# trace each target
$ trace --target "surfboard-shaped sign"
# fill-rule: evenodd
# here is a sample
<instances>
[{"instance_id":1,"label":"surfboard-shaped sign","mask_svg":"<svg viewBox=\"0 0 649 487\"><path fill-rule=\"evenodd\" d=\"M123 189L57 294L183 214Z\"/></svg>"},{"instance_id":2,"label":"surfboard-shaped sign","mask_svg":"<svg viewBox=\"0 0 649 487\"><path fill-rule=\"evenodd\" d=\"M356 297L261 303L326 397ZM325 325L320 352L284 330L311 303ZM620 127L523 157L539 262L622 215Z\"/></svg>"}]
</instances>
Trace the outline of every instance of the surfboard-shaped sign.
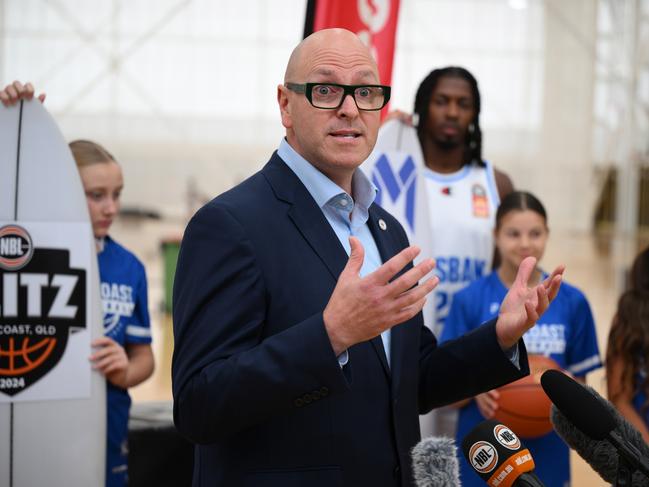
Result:
<instances>
[{"instance_id":1,"label":"surfboard-shaped sign","mask_svg":"<svg viewBox=\"0 0 649 487\"><path fill-rule=\"evenodd\" d=\"M419 259L432 257L430 253L432 248L430 227L429 208L423 171L425 167L421 148L415 128L396 119L392 119L383 124L380 129L374 150L361 167L378 189L376 203L397 218L407 233L410 243L417 245L422 249ZM428 299L423 312L425 324L435 332L435 299Z\"/></svg>"},{"instance_id":2,"label":"surfboard-shaped sign","mask_svg":"<svg viewBox=\"0 0 649 487\"><path fill-rule=\"evenodd\" d=\"M88 360L91 340L103 334L97 263L93 237L81 181L70 151L55 122L38 101L23 101L11 108L0 106L0 485L9 487L58 486L102 486L105 478L106 414L105 381L101 375L93 371Z\"/></svg>"}]
</instances>

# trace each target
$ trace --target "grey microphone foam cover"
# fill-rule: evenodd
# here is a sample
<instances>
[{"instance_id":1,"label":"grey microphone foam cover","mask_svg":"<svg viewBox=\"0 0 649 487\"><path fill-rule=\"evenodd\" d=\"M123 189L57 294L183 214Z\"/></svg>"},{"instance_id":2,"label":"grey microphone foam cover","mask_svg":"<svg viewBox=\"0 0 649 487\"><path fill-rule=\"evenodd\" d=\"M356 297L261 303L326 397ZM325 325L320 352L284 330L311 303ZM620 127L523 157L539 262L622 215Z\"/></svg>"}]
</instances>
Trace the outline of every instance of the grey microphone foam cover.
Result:
<instances>
[{"instance_id":1,"label":"grey microphone foam cover","mask_svg":"<svg viewBox=\"0 0 649 487\"><path fill-rule=\"evenodd\" d=\"M412 459L414 480L417 487L437 487L441 486L460 487L458 458L454 440L446 437L427 437L422 440L413 448L411 453Z\"/></svg>"}]
</instances>

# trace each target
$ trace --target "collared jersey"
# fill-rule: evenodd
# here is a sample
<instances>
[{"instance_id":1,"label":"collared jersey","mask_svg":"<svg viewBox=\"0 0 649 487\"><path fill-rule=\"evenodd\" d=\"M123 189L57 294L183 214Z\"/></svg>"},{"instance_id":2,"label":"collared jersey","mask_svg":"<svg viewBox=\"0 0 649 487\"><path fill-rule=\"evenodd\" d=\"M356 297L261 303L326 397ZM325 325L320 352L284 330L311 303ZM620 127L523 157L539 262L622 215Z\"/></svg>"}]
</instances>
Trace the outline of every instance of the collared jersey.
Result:
<instances>
[{"instance_id":1,"label":"collared jersey","mask_svg":"<svg viewBox=\"0 0 649 487\"><path fill-rule=\"evenodd\" d=\"M148 308L146 275L144 267L134 255L109 237L103 240L103 249L98 255L100 279L100 291L103 310L104 334L123 346L130 344L151 344L150 322ZM128 391L114 386L107 381L107 465L106 486L115 487L127 485L127 454L128 420L131 401Z\"/></svg>"},{"instance_id":2,"label":"collared jersey","mask_svg":"<svg viewBox=\"0 0 649 487\"><path fill-rule=\"evenodd\" d=\"M646 366L642 357L638 358L639 369L635 379L635 391L632 399L632 403L635 409L646 425L649 429L649 406L647 402L648 399L647 394L644 388L647 377L647 371Z\"/></svg>"}]
</instances>

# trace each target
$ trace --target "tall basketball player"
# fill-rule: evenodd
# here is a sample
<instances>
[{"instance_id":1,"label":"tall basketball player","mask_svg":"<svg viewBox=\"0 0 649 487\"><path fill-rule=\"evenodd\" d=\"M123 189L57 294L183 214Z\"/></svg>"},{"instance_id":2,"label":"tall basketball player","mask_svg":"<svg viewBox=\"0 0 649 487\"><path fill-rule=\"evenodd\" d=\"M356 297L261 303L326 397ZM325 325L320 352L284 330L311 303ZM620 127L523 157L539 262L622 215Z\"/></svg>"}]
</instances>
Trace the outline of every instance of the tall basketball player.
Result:
<instances>
[{"instance_id":1,"label":"tall basketball player","mask_svg":"<svg viewBox=\"0 0 649 487\"><path fill-rule=\"evenodd\" d=\"M433 70L421 83L416 95L414 111L418 118L417 131L426 167L425 173L432 238L432 255L436 260L440 283L436 291L436 321L434 330L439 337L454 294L470 282L490 272L494 253L493 232L496 212L500 199L513 190L511 179L482 158L482 135L479 123L480 107L480 95L476 80L470 72L458 66Z\"/></svg>"},{"instance_id":2,"label":"tall basketball player","mask_svg":"<svg viewBox=\"0 0 649 487\"><path fill-rule=\"evenodd\" d=\"M481 102L477 81L467 69L452 66L433 70L421 83L416 94L414 110L417 119L416 130L425 166L423 173L427 196L430 235L428 252L435 258L440 282L435 291L435 319L432 327L436 337L440 337L455 294L471 282L490 273L497 255L494 243L495 214L501 198L513 191L511 179L482 158L482 134L479 122ZM433 413L433 417L421 421L425 433L454 435L457 415L455 410L444 408Z\"/></svg>"}]
</instances>

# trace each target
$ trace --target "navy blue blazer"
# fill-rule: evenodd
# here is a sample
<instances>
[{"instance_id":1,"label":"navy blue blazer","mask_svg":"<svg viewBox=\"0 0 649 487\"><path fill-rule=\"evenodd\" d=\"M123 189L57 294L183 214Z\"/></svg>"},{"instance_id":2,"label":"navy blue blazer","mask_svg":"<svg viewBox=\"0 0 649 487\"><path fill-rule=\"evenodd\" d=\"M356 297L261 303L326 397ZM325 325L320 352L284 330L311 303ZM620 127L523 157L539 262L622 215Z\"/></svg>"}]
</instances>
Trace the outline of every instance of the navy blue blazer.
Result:
<instances>
[{"instance_id":1,"label":"navy blue blazer","mask_svg":"<svg viewBox=\"0 0 649 487\"><path fill-rule=\"evenodd\" d=\"M479 328L471 334L438 347L432 333L424 326L421 314L392 329L391 368L387 363L380 336L349 348L349 363L341 370L326 333L322 314L348 257L320 209L298 178L276 153L260 172L208 203L191 220L184 235L175 277L173 311L175 344L172 368L175 426L185 436L196 444L193 486L279 486L283 487L388 486L412 486L410 450L420 439L419 413L502 385L528 373L525 347L520 341L522 371L513 366L497 344L494 323ZM409 244L405 233L397 220L376 205L371 205L368 223L384 262ZM388 224L384 231L377 224L381 218Z\"/></svg>"}]
</instances>

